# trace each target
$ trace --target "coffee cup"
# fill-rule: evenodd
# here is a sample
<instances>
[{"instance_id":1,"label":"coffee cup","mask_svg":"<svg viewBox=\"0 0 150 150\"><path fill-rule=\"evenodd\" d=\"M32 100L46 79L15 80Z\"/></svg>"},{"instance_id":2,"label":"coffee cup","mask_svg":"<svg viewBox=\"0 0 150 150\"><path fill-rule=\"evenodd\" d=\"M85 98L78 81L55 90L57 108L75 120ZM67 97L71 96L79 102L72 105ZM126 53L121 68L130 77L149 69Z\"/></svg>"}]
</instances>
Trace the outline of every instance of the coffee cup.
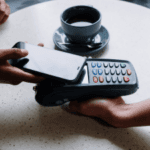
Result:
<instances>
[{"instance_id":1,"label":"coffee cup","mask_svg":"<svg viewBox=\"0 0 150 150\"><path fill-rule=\"evenodd\" d=\"M74 6L67 9L61 14L61 25L64 32L68 38L70 42L75 43L91 43L93 38L97 35L101 27L101 13L96 9L91 6L79 5L78 6Z\"/></svg>"}]
</instances>

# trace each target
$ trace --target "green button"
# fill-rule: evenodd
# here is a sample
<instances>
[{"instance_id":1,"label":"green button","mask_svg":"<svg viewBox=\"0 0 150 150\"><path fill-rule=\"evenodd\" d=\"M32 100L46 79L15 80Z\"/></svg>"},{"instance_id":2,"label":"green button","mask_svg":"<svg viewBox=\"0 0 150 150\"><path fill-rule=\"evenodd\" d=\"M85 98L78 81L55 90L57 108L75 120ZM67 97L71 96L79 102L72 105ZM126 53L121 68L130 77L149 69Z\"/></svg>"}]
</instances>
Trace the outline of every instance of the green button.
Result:
<instances>
[{"instance_id":1,"label":"green button","mask_svg":"<svg viewBox=\"0 0 150 150\"><path fill-rule=\"evenodd\" d=\"M126 66L126 64L124 63L122 63L120 64L121 68L125 68Z\"/></svg>"}]
</instances>

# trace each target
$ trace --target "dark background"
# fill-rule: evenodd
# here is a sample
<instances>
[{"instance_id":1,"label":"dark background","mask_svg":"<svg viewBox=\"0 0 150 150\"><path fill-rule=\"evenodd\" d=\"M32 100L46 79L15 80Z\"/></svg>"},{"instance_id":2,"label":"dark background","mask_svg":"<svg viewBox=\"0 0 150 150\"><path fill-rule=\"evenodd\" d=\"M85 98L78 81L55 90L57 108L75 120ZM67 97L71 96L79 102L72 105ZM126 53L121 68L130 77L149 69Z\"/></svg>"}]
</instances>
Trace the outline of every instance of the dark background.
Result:
<instances>
[{"instance_id":1,"label":"dark background","mask_svg":"<svg viewBox=\"0 0 150 150\"><path fill-rule=\"evenodd\" d=\"M6 3L10 6L11 10L11 14L12 13L23 8L36 4L48 1L52 1L50 0L6 0ZM145 7L150 8L150 0L123 0L121 1L125 1L133 3L144 6Z\"/></svg>"}]
</instances>

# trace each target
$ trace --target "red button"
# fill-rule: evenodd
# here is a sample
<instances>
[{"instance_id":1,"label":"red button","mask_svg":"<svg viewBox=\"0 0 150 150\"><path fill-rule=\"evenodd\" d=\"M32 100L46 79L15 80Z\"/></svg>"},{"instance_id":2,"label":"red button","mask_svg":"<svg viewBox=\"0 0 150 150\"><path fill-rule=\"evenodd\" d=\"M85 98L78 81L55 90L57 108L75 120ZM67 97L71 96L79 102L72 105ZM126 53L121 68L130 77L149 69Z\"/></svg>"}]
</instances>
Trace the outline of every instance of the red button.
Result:
<instances>
[{"instance_id":1,"label":"red button","mask_svg":"<svg viewBox=\"0 0 150 150\"><path fill-rule=\"evenodd\" d=\"M129 82L129 78L126 76L123 77L125 82Z\"/></svg>"},{"instance_id":2,"label":"red button","mask_svg":"<svg viewBox=\"0 0 150 150\"><path fill-rule=\"evenodd\" d=\"M98 81L97 77L93 77L93 82L95 83L99 82Z\"/></svg>"},{"instance_id":3,"label":"red button","mask_svg":"<svg viewBox=\"0 0 150 150\"><path fill-rule=\"evenodd\" d=\"M101 76L100 75L99 80L102 84L104 81L103 77Z\"/></svg>"},{"instance_id":4,"label":"red button","mask_svg":"<svg viewBox=\"0 0 150 150\"><path fill-rule=\"evenodd\" d=\"M127 69L127 74L130 75L131 75L131 70L129 69Z\"/></svg>"}]
</instances>

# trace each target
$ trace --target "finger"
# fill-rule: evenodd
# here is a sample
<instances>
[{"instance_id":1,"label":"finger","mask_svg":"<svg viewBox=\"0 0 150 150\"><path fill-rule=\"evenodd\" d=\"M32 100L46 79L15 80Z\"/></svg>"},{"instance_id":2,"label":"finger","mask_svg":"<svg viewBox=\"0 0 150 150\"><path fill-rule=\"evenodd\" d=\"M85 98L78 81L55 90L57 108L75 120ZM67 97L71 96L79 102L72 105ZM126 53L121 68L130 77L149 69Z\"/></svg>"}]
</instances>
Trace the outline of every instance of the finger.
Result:
<instances>
[{"instance_id":1,"label":"finger","mask_svg":"<svg viewBox=\"0 0 150 150\"><path fill-rule=\"evenodd\" d=\"M43 43L39 43L38 46L44 47L44 44ZM28 43L26 40L25 43Z\"/></svg>"},{"instance_id":2,"label":"finger","mask_svg":"<svg viewBox=\"0 0 150 150\"><path fill-rule=\"evenodd\" d=\"M1 19L1 23L2 23L6 22L8 18L10 13L10 9L8 5L6 3L6 9L5 14L2 20Z\"/></svg>"},{"instance_id":3,"label":"finger","mask_svg":"<svg viewBox=\"0 0 150 150\"><path fill-rule=\"evenodd\" d=\"M76 102L71 102L69 106L70 110L73 111L77 111L77 112L82 114L84 115L96 117L99 116L99 113L103 114L104 112L105 111L101 112L100 108L103 108L99 106L100 101L98 101L99 98L96 99L91 99L86 101Z\"/></svg>"},{"instance_id":4,"label":"finger","mask_svg":"<svg viewBox=\"0 0 150 150\"><path fill-rule=\"evenodd\" d=\"M43 43L39 43L38 46L44 47L44 44Z\"/></svg>"},{"instance_id":5,"label":"finger","mask_svg":"<svg viewBox=\"0 0 150 150\"><path fill-rule=\"evenodd\" d=\"M1 21L1 24L5 23L7 20L9 16L5 15Z\"/></svg>"},{"instance_id":6,"label":"finger","mask_svg":"<svg viewBox=\"0 0 150 150\"><path fill-rule=\"evenodd\" d=\"M6 80L0 80L0 83L5 84L17 85L21 83L23 81L19 81L15 80L17 81L13 80L8 80L10 81Z\"/></svg>"},{"instance_id":7,"label":"finger","mask_svg":"<svg viewBox=\"0 0 150 150\"><path fill-rule=\"evenodd\" d=\"M11 11L9 6L10 5L6 4L6 9L5 13L8 17L9 16Z\"/></svg>"},{"instance_id":8,"label":"finger","mask_svg":"<svg viewBox=\"0 0 150 150\"><path fill-rule=\"evenodd\" d=\"M79 105L78 101L71 101L68 103L66 103L61 106L61 108L65 110L70 113L74 113L78 111Z\"/></svg>"},{"instance_id":9,"label":"finger","mask_svg":"<svg viewBox=\"0 0 150 150\"><path fill-rule=\"evenodd\" d=\"M16 59L24 57L28 55L28 51L23 49L11 48L13 49L1 49L0 52L0 59L2 60L6 59L4 60L12 59Z\"/></svg>"},{"instance_id":10,"label":"finger","mask_svg":"<svg viewBox=\"0 0 150 150\"><path fill-rule=\"evenodd\" d=\"M11 83L13 81L22 81L34 83L38 83L44 80L46 78L38 76L37 76L26 72L18 68L12 66L8 66L7 69L4 65L5 68L2 69L5 69L5 74L9 75L8 80L10 79Z\"/></svg>"},{"instance_id":11,"label":"finger","mask_svg":"<svg viewBox=\"0 0 150 150\"><path fill-rule=\"evenodd\" d=\"M7 6L4 0L1 0L0 5L0 12L5 12L5 10Z\"/></svg>"},{"instance_id":12,"label":"finger","mask_svg":"<svg viewBox=\"0 0 150 150\"><path fill-rule=\"evenodd\" d=\"M2 24L2 19L3 19L5 15L6 3L3 1L1 1L0 8L0 24Z\"/></svg>"},{"instance_id":13,"label":"finger","mask_svg":"<svg viewBox=\"0 0 150 150\"><path fill-rule=\"evenodd\" d=\"M68 104L68 102L62 105L61 106L62 109L67 112L73 114L80 116L83 116L83 114L81 114L78 110L78 105L77 107L78 103L77 105L78 102L76 101L72 101L70 102ZM72 106L73 106L73 107L72 108Z\"/></svg>"}]
</instances>

